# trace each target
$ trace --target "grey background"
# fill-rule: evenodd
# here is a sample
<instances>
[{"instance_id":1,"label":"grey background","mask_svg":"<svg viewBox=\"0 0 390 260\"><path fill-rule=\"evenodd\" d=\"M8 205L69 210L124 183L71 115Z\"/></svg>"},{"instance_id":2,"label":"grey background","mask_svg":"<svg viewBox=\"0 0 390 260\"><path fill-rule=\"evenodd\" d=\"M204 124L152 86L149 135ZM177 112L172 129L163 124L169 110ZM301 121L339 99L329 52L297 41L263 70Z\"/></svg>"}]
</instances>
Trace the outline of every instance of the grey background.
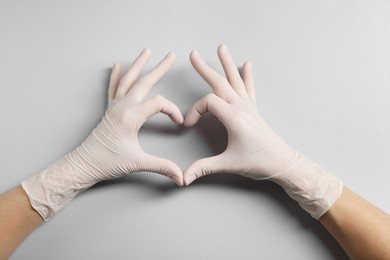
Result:
<instances>
[{"instance_id":1,"label":"grey background","mask_svg":"<svg viewBox=\"0 0 390 260\"><path fill-rule=\"evenodd\" d=\"M76 147L91 132L105 111L107 83L111 65L117 60L126 68L144 46L152 49L152 58L147 68L153 67L170 49L177 54L177 61L173 69L154 89L151 95L159 93L176 103L184 113L199 98L211 90L193 70L188 59L189 50L197 49L213 67L220 71L215 48L221 43L226 43L238 65L247 60L253 61L259 109L269 124L290 144L340 178L352 189L386 211L390 210L389 168L390 126L390 2L369 0L297 1L181 1L2 1L0 5L0 118L1 170L0 193L6 191ZM36 230L20 247L11 259L342 259L346 256L323 227L311 218L277 186L268 182L257 182L237 176L220 174L203 178L187 188L178 188L169 180L154 173L135 173L127 177L98 185L78 197L59 214ZM183 169L196 159L221 152L227 142L224 129L213 116L205 117L198 125L190 129L178 128L164 116L160 115L147 122L140 135L142 147L147 151L173 160Z\"/></svg>"}]
</instances>

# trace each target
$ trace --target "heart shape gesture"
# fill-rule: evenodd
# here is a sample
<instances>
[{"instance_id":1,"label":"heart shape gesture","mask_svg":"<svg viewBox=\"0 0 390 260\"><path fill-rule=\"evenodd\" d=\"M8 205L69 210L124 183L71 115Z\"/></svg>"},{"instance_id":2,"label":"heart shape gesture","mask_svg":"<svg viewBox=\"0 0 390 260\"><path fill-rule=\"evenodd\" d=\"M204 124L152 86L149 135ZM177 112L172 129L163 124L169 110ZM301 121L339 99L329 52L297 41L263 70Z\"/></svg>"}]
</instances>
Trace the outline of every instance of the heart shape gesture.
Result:
<instances>
[{"instance_id":1,"label":"heart shape gesture","mask_svg":"<svg viewBox=\"0 0 390 260\"><path fill-rule=\"evenodd\" d=\"M225 72L226 78L216 72L207 65L196 51L191 52L190 59L195 69L215 91L194 104L187 114L184 121L185 126L190 127L194 125L205 112L210 112L217 116L227 129L229 138L226 150L220 155L202 159L195 162L184 171L185 184L181 171L173 162L147 154L141 148L138 143L137 135L140 128L147 119L159 112L169 115L172 120L179 124L183 123L183 119L179 110L175 105L161 96L157 96L146 101L143 100L152 87L168 70L173 62L173 54L169 53L158 65L144 76L137 79L150 54L150 50L144 50L134 62L128 72L120 79L120 66L115 64L111 74L109 90L109 107L105 117L95 132L102 144L111 151L117 151L116 153L102 152L100 157L94 165L101 170L98 175L93 170L88 174L92 176L91 181L116 178L128 173L138 171L152 171L168 176L178 185L189 184L195 179L207 174L219 172L236 173L255 179L261 179L268 178L284 171L298 160L297 153L281 140L267 125L257 111L251 65L250 61L243 64L241 76L225 45L221 45L218 49L218 55ZM95 146L94 151L100 151L99 146ZM93 150L83 154L92 154ZM87 162L94 159L88 157Z\"/></svg>"},{"instance_id":2,"label":"heart shape gesture","mask_svg":"<svg viewBox=\"0 0 390 260\"><path fill-rule=\"evenodd\" d=\"M161 96L155 96L149 99L144 100L151 88L170 68L174 61L174 54L170 52L161 62L143 76L139 77L140 72L150 57L150 50L144 49L122 78L119 64L114 64L110 79L108 95L109 103L107 111L99 124L81 145L44 170L22 182L23 187L29 196L32 206L47 220L80 192L101 181L121 177L132 172L149 171L162 174L170 178L178 185L189 184L195 179L207 174L219 172L236 173L256 179L270 178L286 171L298 161L299 155L279 138L267 125L257 112L251 66L249 62L244 63L241 77L226 47L222 44L218 49L218 55L225 72L226 78L214 71L205 63L197 52L193 51L190 56L191 62L198 73L204 78L214 91L194 104L184 119L176 105ZM196 161L183 172L174 162L148 154L139 145L138 132L147 119L160 112L169 116L173 122L189 127L194 125L204 113L209 111L216 115L228 131L228 146L222 154Z\"/></svg>"}]
</instances>

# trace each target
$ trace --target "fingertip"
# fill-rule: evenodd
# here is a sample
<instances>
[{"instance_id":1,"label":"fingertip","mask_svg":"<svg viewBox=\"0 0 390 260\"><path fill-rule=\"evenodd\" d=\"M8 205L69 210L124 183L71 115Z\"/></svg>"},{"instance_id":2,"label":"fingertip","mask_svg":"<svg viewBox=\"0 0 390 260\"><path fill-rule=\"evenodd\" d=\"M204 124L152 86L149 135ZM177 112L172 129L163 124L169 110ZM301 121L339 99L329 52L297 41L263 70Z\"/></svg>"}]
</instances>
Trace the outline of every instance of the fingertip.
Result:
<instances>
[{"instance_id":1,"label":"fingertip","mask_svg":"<svg viewBox=\"0 0 390 260\"><path fill-rule=\"evenodd\" d=\"M175 53L173 51L169 51L166 56L168 58L175 58Z\"/></svg>"},{"instance_id":2,"label":"fingertip","mask_svg":"<svg viewBox=\"0 0 390 260\"><path fill-rule=\"evenodd\" d=\"M120 72L121 67L119 63L118 62L114 62L112 68L112 73L118 73L119 70Z\"/></svg>"},{"instance_id":3,"label":"fingertip","mask_svg":"<svg viewBox=\"0 0 390 260\"><path fill-rule=\"evenodd\" d=\"M177 165L173 162L169 160L163 159L161 160L163 161L165 166L161 169L158 172L168 177L179 186L183 186L184 182L183 181L183 173L179 166Z\"/></svg>"},{"instance_id":4,"label":"fingertip","mask_svg":"<svg viewBox=\"0 0 390 260\"><path fill-rule=\"evenodd\" d=\"M169 116L173 122L174 122L180 125L183 124L184 120L183 116L180 110L175 104L168 100L167 99L168 105L169 103L171 107L172 106L170 114L167 110Z\"/></svg>"},{"instance_id":5,"label":"fingertip","mask_svg":"<svg viewBox=\"0 0 390 260\"><path fill-rule=\"evenodd\" d=\"M186 118L185 117L183 124L185 127L190 127L194 125Z\"/></svg>"},{"instance_id":6,"label":"fingertip","mask_svg":"<svg viewBox=\"0 0 390 260\"><path fill-rule=\"evenodd\" d=\"M184 123L184 117L182 115L178 118L180 119L176 122L181 125Z\"/></svg>"},{"instance_id":7,"label":"fingertip","mask_svg":"<svg viewBox=\"0 0 390 260\"><path fill-rule=\"evenodd\" d=\"M244 63L244 67L245 66L249 69L253 68L252 67L252 62L251 61L247 61Z\"/></svg>"},{"instance_id":8,"label":"fingertip","mask_svg":"<svg viewBox=\"0 0 390 260\"><path fill-rule=\"evenodd\" d=\"M179 114L172 115L171 119L177 124L182 125L184 123L184 119L181 113L177 113Z\"/></svg>"},{"instance_id":9,"label":"fingertip","mask_svg":"<svg viewBox=\"0 0 390 260\"><path fill-rule=\"evenodd\" d=\"M184 179L184 184L185 186L189 186L197 177L196 178L196 174L193 174Z\"/></svg>"},{"instance_id":10,"label":"fingertip","mask_svg":"<svg viewBox=\"0 0 390 260\"><path fill-rule=\"evenodd\" d=\"M219 54L220 53L223 53L227 51L227 49L226 45L222 43L222 44L219 45L217 50Z\"/></svg>"},{"instance_id":11,"label":"fingertip","mask_svg":"<svg viewBox=\"0 0 390 260\"><path fill-rule=\"evenodd\" d=\"M141 54L145 54L150 55L151 53L151 52L150 48L145 47L144 49L143 47L143 51L142 49Z\"/></svg>"},{"instance_id":12,"label":"fingertip","mask_svg":"<svg viewBox=\"0 0 390 260\"><path fill-rule=\"evenodd\" d=\"M186 127L190 127L190 126L188 122L188 120L184 119L183 125Z\"/></svg>"},{"instance_id":13,"label":"fingertip","mask_svg":"<svg viewBox=\"0 0 390 260\"><path fill-rule=\"evenodd\" d=\"M197 175L197 170L201 170L199 168L199 160L198 160L189 165L183 172L183 182L185 186L187 186L191 184L193 182L199 177L202 175Z\"/></svg>"},{"instance_id":14,"label":"fingertip","mask_svg":"<svg viewBox=\"0 0 390 260\"><path fill-rule=\"evenodd\" d=\"M190 54L190 58L195 58L200 56L199 52L196 50L192 50Z\"/></svg>"},{"instance_id":15,"label":"fingertip","mask_svg":"<svg viewBox=\"0 0 390 260\"><path fill-rule=\"evenodd\" d=\"M200 69L204 66L204 62L198 51L194 50L193 50L190 55L190 61L193 67L199 72L199 68Z\"/></svg>"},{"instance_id":16,"label":"fingertip","mask_svg":"<svg viewBox=\"0 0 390 260\"><path fill-rule=\"evenodd\" d=\"M177 176L171 176L171 179L177 186L182 187L184 184L183 179Z\"/></svg>"},{"instance_id":17,"label":"fingertip","mask_svg":"<svg viewBox=\"0 0 390 260\"><path fill-rule=\"evenodd\" d=\"M164 58L168 64L168 65L170 68L173 64L176 58L175 54L171 51L169 51Z\"/></svg>"},{"instance_id":18,"label":"fingertip","mask_svg":"<svg viewBox=\"0 0 390 260\"><path fill-rule=\"evenodd\" d=\"M195 118L191 115L189 114L191 113L187 113L187 114L184 119L183 125L186 127L192 127L197 122L196 118Z\"/></svg>"}]
</instances>

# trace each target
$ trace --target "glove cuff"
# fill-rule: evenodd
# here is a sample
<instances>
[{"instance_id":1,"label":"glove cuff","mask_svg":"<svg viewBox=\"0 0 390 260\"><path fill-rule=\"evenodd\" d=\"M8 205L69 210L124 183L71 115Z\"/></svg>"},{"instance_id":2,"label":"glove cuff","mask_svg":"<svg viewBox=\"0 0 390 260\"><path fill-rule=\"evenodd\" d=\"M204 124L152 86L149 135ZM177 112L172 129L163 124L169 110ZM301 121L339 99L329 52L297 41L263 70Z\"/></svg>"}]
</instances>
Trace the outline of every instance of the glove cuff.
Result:
<instances>
[{"instance_id":1,"label":"glove cuff","mask_svg":"<svg viewBox=\"0 0 390 260\"><path fill-rule=\"evenodd\" d=\"M43 170L24 180L21 184L29 199L31 205L41 216L46 221L52 217L59 211L79 193L94 185L96 183L87 183L79 178L80 174L76 174L81 170L70 163L66 155Z\"/></svg>"},{"instance_id":2,"label":"glove cuff","mask_svg":"<svg viewBox=\"0 0 390 260\"><path fill-rule=\"evenodd\" d=\"M343 182L334 176L328 173L315 163L311 161L305 156L301 154L299 160L294 167L282 174L272 177L270 180L280 185L290 197L297 201L302 208L310 214L313 218L318 219L331 207L341 194L343 187Z\"/></svg>"}]
</instances>

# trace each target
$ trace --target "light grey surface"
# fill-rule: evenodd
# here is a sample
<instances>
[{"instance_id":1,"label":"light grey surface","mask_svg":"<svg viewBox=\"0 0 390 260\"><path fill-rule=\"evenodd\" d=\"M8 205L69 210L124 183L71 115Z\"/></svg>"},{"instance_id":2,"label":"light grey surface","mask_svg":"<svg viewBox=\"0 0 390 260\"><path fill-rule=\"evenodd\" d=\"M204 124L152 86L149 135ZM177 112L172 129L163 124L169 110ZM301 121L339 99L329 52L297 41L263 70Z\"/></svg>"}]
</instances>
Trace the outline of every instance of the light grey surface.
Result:
<instances>
[{"instance_id":1,"label":"light grey surface","mask_svg":"<svg viewBox=\"0 0 390 260\"><path fill-rule=\"evenodd\" d=\"M172 49L178 56L173 70L152 90L172 100L185 113L192 103L210 90L190 66L188 55L191 49L196 49L219 71L215 48L221 43L226 43L238 65L249 59L253 61L259 109L271 126L289 143L339 177L351 188L386 211L390 211L389 197L390 109L390 2L365 0L303 1L66 1L8 1L0 2L0 101L1 107L0 149L1 171L0 192L4 192L74 148L90 133L104 112L108 76L113 62L118 61L126 67L144 46L151 48L152 56L148 69ZM277 186L267 182L256 182L236 176L217 175L204 178L187 188L177 188L167 179L152 173L137 173L125 178L100 185L79 196L58 215L35 231L21 246L10 259L345 259L343 252L320 224L309 217ZM192 129L177 129L165 116L158 116L148 122L141 132L140 139L145 150L174 160L183 169L196 159L220 152L226 142L223 127L212 117L207 117Z\"/></svg>"}]
</instances>

